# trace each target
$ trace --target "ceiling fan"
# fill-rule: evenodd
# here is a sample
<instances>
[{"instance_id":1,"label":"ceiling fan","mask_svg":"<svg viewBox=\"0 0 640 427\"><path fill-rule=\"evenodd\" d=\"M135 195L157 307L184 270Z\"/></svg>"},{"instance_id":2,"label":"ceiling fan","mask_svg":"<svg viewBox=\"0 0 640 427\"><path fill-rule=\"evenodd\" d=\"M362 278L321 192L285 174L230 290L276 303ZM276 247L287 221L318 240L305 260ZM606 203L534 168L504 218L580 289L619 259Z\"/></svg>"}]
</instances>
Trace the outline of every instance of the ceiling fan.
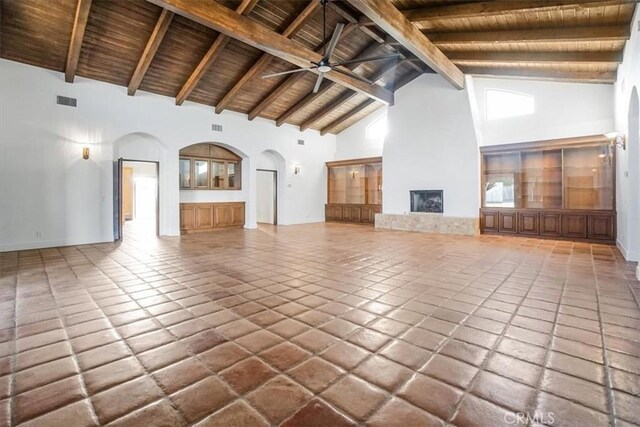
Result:
<instances>
[{"instance_id":1,"label":"ceiling fan","mask_svg":"<svg viewBox=\"0 0 640 427\"><path fill-rule=\"evenodd\" d=\"M318 76L312 92L317 93L323 80L325 74L332 71L347 75L368 83L372 82L355 73L352 73L345 69L341 69L340 66L349 65L358 63L398 58L402 56L399 54L393 54L368 57L359 59L331 62L331 57L336 47L344 28L344 24L338 23L328 44L325 44L323 57L319 62L309 61L312 65L309 67L265 75L261 78L268 78L305 71L317 70ZM330 0L320 0L323 10L323 40L326 40L326 8Z\"/></svg>"}]
</instances>

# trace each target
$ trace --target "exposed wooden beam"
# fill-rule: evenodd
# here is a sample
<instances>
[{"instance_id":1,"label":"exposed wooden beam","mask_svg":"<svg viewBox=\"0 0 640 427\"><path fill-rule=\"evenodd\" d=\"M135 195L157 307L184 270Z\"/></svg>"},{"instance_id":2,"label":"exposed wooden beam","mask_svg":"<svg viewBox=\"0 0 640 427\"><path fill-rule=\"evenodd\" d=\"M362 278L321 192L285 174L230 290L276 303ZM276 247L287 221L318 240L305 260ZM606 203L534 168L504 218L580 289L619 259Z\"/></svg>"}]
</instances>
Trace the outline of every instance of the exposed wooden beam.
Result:
<instances>
[{"instance_id":1,"label":"exposed wooden beam","mask_svg":"<svg viewBox=\"0 0 640 427\"><path fill-rule=\"evenodd\" d=\"M359 10L400 43L428 66L439 74L457 88L464 88L464 74L414 25L388 0L347 0Z\"/></svg>"},{"instance_id":2,"label":"exposed wooden beam","mask_svg":"<svg viewBox=\"0 0 640 427\"><path fill-rule=\"evenodd\" d=\"M525 43L548 42L581 42L626 41L630 36L630 25L611 25L613 26L563 28L502 31L490 31L447 33L429 33L428 37L435 44L440 47L451 45L486 43L492 44L503 43Z\"/></svg>"},{"instance_id":3,"label":"exposed wooden beam","mask_svg":"<svg viewBox=\"0 0 640 427\"><path fill-rule=\"evenodd\" d=\"M127 91L128 95L133 96L141 83L151 63L170 24L174 14L166 9L163 9L150 37L134 72L130 80Z\"/></svg>"},{"instance_id":4,"label":"exposed wooden beam","mask_svg":"<svg viewBox=\"0 0 640 427\"><path fill-rule=\"evenodd\" d=\"M321 86L317 93L310 93L305 96L276 119L276 126L280 126L285 123L288 119L296 113L302 110L309 105L314 101L323 95L330 89L334 86L334 82L324 82Z\"/></svg>"},{"instance_id":5,"label":"exposed wooden beam","mask_svg":"<svg viewBox=\"0 0 640 427\"><path fill-rule=\"evenodd\" d=\"M454 63L461 65L484 63L493 64L516 63L566 63L577 64L612 63L622 63L623 51L595 51L573 52L523 52L519 51L509 52L497 52L475 51L468 52L456 51L445 53Z\"/></svg>"},{"instance_id":6,"label":"exposed wooden beam","mask_svg":"<svg viewBox=\"0 0 640 427\"><path fill-rule=\"evenodd\" d=\"M248 115L249 120L253 120L265 110L270 105L284 94L289 89L303 78L308 73L295 73L288 77L271 92L250 111ZM357 24L347 24L344 29L341 36L342 39L357 28ZM328 39L315 48L315 52L320 53L323 49L330 39Z\"/></svg>"},{"instance_id":7,"label":"exposed wooden beam","mask_svg":"<svg viewBox=\"0 0 640 427\"><path fill-rule=\"evenodd\" d=\"M344 103L352 99L354 94L348 97L346 93L345 95L332 102L327 106L301 124L300 130L303 131L317 122L336 109L337 109ZM372 75L369 79L374 83L381 79L385 75L399 66L404 61L398 60L390 61Z\"/></svg>"},{"instance_id":8,"label":"exposed wooden beam","mask_svg":"<svg viewBox=\"0 0 640 427\"><path fill-rule=\"evenodd\" d=\"M321 130L321 135L325 135L329 133L334 133L336 129L340 127L345 122L361 112L375 102L374 100L368 99L358 106L351 110L332 122ZM419 76L423 74L422 72L413 70L403 77L394 81L394 91L395 91L412 81ZM378 106L381 107L382 103Z\"/></svg>"},{"instance_id":9,"label":"exposed wooden beam","mask_svg":"<svg viewBox=\"0 0 640 427\"><path fill-rule=\"evenodd\" d=\"M587 83L600 83L611 84L615 82L616 78L616 71L585 71L551 70L501 68L485 67L463 67L465 73L482 77L509 77L519 79L547 80L576 82Z\"/></svg>"},{"instance_id":10,"label":"exposed wooden beam","mask_svg":"<svg viewBox=\"0 0 640 427\"><path fill-rule=\"evenodd\" d=\"M439 19L458 19L471 18L479 16L488 17L503 16L521 12L560 12L570 10L616 5L635 2L637 0L552 0L499 0L495 1L476 2L451 5L417 8L402 11L411 22L427 22Z\"/></svg>"},{"instance_id":11,"label":"exposed wooden beam","mask_svg":"<svg viewBox=\"0 0 640 427\"><path fill-rule=\"evenodd\" d=\"M91 5L91 0L78 0L68 53L65 68L65 81L69 83L73 83L76 72L81 50L82 43Z\"/></svg>"},{"instance_id":12,"label":"exposed wooden beam","mask_svg":"<svg viewBox=\"0 0 640 427\"><path fill-rule=\"evenodd\" d=\"M276 119L276 125L280 126L286 122L289 118L299 111L303 109L321 96L334 86L334 82L328 82L323 85L317 93L311 93L307 95L295 104L279 117ZM373 42L358 55L358 58L365 58L373 55L383 45ZM352 71L358 68L362 63L348 65L346 68Z\"/></svg>"},{"instance_id":13,"label":"exposed wooden beam","mask_svg":"<svg viewBox=\"0 0 640 427\"><path fill-rule=\"evenodd\" d=\"M352 90L348 90L342 95L336 99L325 106L320 110L304 121L300 126L300 131L304 131L328 115L332 112L343 103L347 102L356 96L358 93Z\"/></svg>"},{"instance_id":14,"label":"exposed wooden beam","mask_svg":"<svg viewBox=\"0 0 640 427\"><path fill-rule=\"evenodd\" d=\"M345 8L343 4L335 1L330 1L329 6L339 15L348 22L354 24L358 24L358 28L367 35L379 44L383 44L385 42L385 38L384 34L380 33L376 28L370 28L366 26L361 26L360 23L362 16L359 16L350 11Z\"/></svg>"},{"instance_id":15,"label":"exposed wooden beam","mask_svg":"<svg viewBox=\"0 0 640 427\"><path fill-rule=\"evenodd\" d=\"M322 59L321 55L292 40L277 33L265 26L233 11L215 1L205 0L149 0L153 3L168 9L189 19L213 29L237 40L287 61L299 67L308 67L311 61L318 62ZM325 77L346 87L387 104L393 104L393 93L379 86L373 86L361 81L354 77L336 72L327 72Z\"/></svg>"},{"instance_id":16,"label":"exposed wooden beam","mask_svg":"<svg viewBox=\"0 0 640 427\"><path fill-rule=\"evenodd\" d=\"M223 34L219 34L214 41L212 45L203 57L187 80L176 97L176 104L181 105L189 96L209 68L222 52L224 48L230 40L230 38ZM259 0L243 0L241 4L235 9L238 14L246 15L254 8L258 1Z\"/></svg>"},{"instance_id":17,"label":"exposed wooden beam","mask_svg":"<svg viewBox=\"0 0 640 427\"><path fill-rule=\"evenodd\" d=\"M229 90L217 104L215 108L216 113L221 113L232 101L241 90L245 84L266 67L273 57L265 52L233 87ZM281 34L286 37L291 38L306 24L320 5L319 1L312 0L308 5Z\"/></svg>"},{"instance_id":18,"label":"exposed wooden beam","mask_svg":"<svg viewBox=\"0 0 640 427\"><path fill-rule=\"evenodd\" d=\"M358 114L367 108L372 104L376 102L372 99L368 99L361 104L335 120L325 127L320 131L321 135L325 135L329 133L333 133L337 127L338 127L346 121Z\"/></svg>"}]
</instances>

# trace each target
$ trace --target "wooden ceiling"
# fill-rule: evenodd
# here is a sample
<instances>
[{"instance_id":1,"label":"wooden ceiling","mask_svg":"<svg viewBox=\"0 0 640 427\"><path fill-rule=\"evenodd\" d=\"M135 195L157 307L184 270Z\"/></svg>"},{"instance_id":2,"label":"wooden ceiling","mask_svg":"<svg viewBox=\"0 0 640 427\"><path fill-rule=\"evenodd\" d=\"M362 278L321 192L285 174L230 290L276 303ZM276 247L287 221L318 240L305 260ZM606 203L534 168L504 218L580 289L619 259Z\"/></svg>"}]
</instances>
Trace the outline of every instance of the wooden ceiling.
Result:
<instances>
[{"instance_id":1,"label":"wooden ceiling","mask_svg":"<svg viewBox=\"0 0 640 427\"><path fill-rule=\"evenodd\" d=\"M322 9L316 0L0 0L0 55L4 58L62 72L69 83L77 75L127 87L130 95L142 90L176 98L178 105L187 100L215 107L215 111L231 110L276 121L277 126L287 123L328 133L338 133L386 103L393 103L393 92L423 73L436 71L458 88L464 85L463 74L502 76L603 83L614 83L637 0L510 0L474 1L412 0L332 0L327 9L327 38L339 22L346 25L334 55L334 61L400 52L402 58L345 66L348 74L328 73L317 95L311 92L317 76L309 71L263 80L262 75L295 69L319 58L327 39L323 39Z\"/></svg>"}]
</instances>

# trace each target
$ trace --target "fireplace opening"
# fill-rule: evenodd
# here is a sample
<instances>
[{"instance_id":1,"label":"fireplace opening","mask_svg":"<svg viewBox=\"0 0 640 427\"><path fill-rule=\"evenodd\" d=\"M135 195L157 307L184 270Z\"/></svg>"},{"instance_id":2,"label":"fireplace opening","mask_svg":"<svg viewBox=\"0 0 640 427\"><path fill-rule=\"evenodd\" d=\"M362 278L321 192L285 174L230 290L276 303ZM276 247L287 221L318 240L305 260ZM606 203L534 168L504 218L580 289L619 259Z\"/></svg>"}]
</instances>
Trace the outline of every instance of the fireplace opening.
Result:
<instances>
[{"instance_id":1,"label":"fireplace opening","mask_svg":"<svg viewBox=\"0 0 640 427\"><path fill-rule=\"evenodd\" d=\"M410 196L411 212L443 213L443 190L415 190L410 192Z\"/></svg>"}]
</instances>

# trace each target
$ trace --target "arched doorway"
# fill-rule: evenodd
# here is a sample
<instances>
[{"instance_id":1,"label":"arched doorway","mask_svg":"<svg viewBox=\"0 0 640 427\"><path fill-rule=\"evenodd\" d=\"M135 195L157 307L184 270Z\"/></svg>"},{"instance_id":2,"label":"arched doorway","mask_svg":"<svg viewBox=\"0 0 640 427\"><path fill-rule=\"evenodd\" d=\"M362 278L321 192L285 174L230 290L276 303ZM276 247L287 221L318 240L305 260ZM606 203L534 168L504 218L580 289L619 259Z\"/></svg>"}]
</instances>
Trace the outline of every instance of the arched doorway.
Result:
<instances>
[{"instance_id":1,"label":"arched doorway","mask_svg":"<svg viewBox=\"0 0 640 427\"><path fill-rule=\"evenodd\" d=\"M629 201L630 207L628 215L629 245L629 249L637 261L640 257L640 102L637 89L635 86L631 94L628 112L628 131L627 135L628 139L627 143L629 152L628 168L629 174ZM640 266L636 270L636 274L640 279Z\"/></svg>"},{"instance_id":2,"label":"arched doorway","mask_svg":"<svg viewBox=\"0 0 640 427\"><path fill-rule=\"evenodd\" d=\"M144 240L150 235L160 235L160 194L161 190L160 165L164 159L166 148L163 142L154 136L143 132L135 132L122 136L114 141L113 150L114 167L113 171L114 191L114 240L122 240L125 234L135 240Z\"/></svg>"}]
</instances>

